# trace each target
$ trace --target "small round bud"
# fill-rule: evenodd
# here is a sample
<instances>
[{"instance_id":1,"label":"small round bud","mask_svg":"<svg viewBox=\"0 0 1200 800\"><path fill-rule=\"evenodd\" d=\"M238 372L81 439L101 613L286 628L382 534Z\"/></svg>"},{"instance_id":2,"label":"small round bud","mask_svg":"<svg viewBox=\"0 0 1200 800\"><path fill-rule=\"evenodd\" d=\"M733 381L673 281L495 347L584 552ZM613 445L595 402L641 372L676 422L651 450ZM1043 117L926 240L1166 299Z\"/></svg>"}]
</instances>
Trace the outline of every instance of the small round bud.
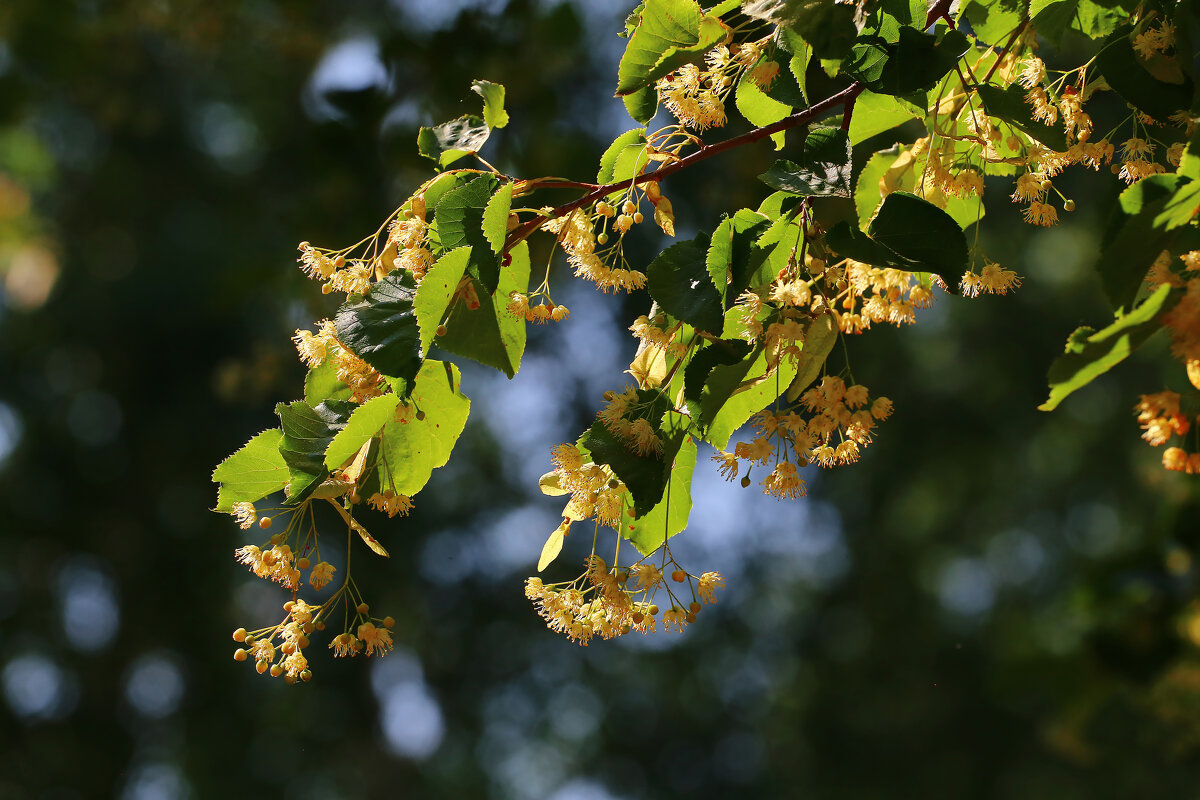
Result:
<instances>
[{"instance_id":1,"label":"small round bud","mask_svg":"<svg viewBox=\"0 0 1200 800\"><path fill-rule=\"evenodd\" d=\"M645 618L644 614L640 612L633 612L632 619L635 624L641 624Z\"/></svg>"},{"instance_id":2,"label":"small round bud","mask_svg":"<svg viewBox=\"0 0 1200 800\"><path fill-rule=\"evenodd\" d=\"M241 662L247 660L248 654L246 650L241 648L235 650L233 657L235 661Z\"/></svg>"},{"instance_id":3,"label":"small round bud","mask_svg":"<svg viewBox=\"0 0 1200 800\"><path fill-rule=\"evenodd\" d=\"M297 637L296 644L298 649L302 649L309 646L310 642L307 636L302 635Z\"/></svg>"},{"instance_id":4,"label":"small round bud","mask_svg":"<svg viewBox=\"0 0 1200 800\"><path fill-rule=\"evenodd\" d=\"M255 668L258 674L262 674L266 672L269 667L268 661L260 660L256 662Z\"/></svg>"},{"instance_id":5,"label":"small round bud","mask_svg":"<svg viewBox=\"0 0 1200 800\"><path fill-rule=\"evenodd\" d=\"M332 286L328 283L321 284L321 293L326 295L331 294L333 290Z\"/></svg>"},{"instance_id":6,"label":"small round bud","mask_svg":"<svg viewBox=\"0 0 1200 800\"><path fill-rule=\"evenodd\" d=\"M437 327L435 332L437 336L441 337L446 335L447 329L444 324L439 324Z\"/></svg>"},{"instance_id":7,"label":"small round bud","mask_svg":"<svg viewBox=\"0 0 1200 800\"><path fill-rule=\"evenodd\" d=\"M272 518L268 516L264 516L260 518L258 525L262 529L267 529L271 526L272 522Z\"/></svg>"},{"instance_id":8,"label":"small round bud","mask_svg":"<svg viewBox=\"0 0 1200 800\"><path fill-rule=\"evenodd\" d=\"M283 610L290 612L294 606L294 601L288 600L283 605Z\"/></svg>"},{"instance_id":9,"label":"small round bud","mask_svg":"<svg viewBox=\"0 0 1200 800\"><path fill-rule=\"evenodd\" d=\"M257 640L255 636L247 634L244 641L245 645L253 645L256 640Z\"/></svg>"},{"instance_id":10,"label":"small round bud","mask_svg":"<svg viewBox=\"0 0 1200 800\"><path fill-rule=\"evenodd\" d=\"M310 669L306 669L300 672L300 679L306 682L310 681L312 677L312 673Z\"/></svg>"},{"instance_id":11,"label":"small round bud","mask_svg":"<svg viewBox=\"0 0 1200 800\"><path fill-rule=\"evenodd\" d=\"M240 642L244 642L247 636L247 632L245 628L239 628L233 632L232 637L234 641Z\"/></svg>"},{"instance_id":12,"label":"small round bud","mask_svg":"<svg viewBox=\"0 0 1200 800\"><path fill-rule=\"evenodd\" d=\"M419 409L416 411L415 418L419 421L423 421L426 417L425 412Z\"/></svg>"},{"instance_id":13,"label":"small round bud","mask_svg":"<svg viewBox=\"0 0 1200 800\"><path fill-rule=\"evenodd\" d=\"M689 611L693 614L697 614L702 608L701 604L697 601L693 601L689 606Z\"/></svg>"},{"instance_id":14,"label":"small round bud","mask_svg":"<svg viewBox=\"0 0 1200 800\"><path fill-rule=\"evenodd\" d=\"M325 622L318 620L314 626L317 631L323 631L325 628Z\"/></svg>"},{"instance_id":15,"label":"small round bud","mask_svg":"<svg viewBox=\"0 0 1200 800\"><path fill-rule=\"evenodd\" d=\"M673 581L682 583L686 580L687 574L683 569L677 569L672 572L671 576Z\"/></svg>"},{"instance_id":16,"label":"small round bud","mask_svg":"<svg viewBox=\"0 0 1200 800\"><path fill-rule=\"evenodd\" d=\"M350 494L349 501L350 499L351 504L355 504L359 503L361 499L359 494L355 491Z\"/></svg>"},{"instance_id":17,"label":"small round bud","mask_svg":"<svg viewBox=\"0 0 1200 800\"><path fill-rule=\"evenodd\" d=\"M626 200L623 206L623 210L626 215L631 215L635 212L636 208L635 204L630 200Z\"/></svg>"},{"instance_id":18,"label":"small round bud","mask_svg":"<svg viewBox=\"0 0 1200 800\"><path fill-rule=\"evenodd\" d=\"M1069 212L1073 212L1076 208L1076 204L1073 199L1069 199L1064 202L1064 211Z\"/></svg>"},{"instance_id":19,"label":"small round bud","mask_svg":"<svg viewBox=\"0 0 1200 800\"><path fill-rule=\"evenodd\" d=\"M276 663L270 666L269 670L271 677L279 677L283 672L283 668L280 664Z\"/></svg>"},{"instance_id":20,"label":"small round bud","mask_svg":"<svg viewBox=\"0 0 1200 800\"><path fill-rule=\"evenodd\" d=\"M389 615L384 618L383 623L384 627L390 629L395 626L395 621L393 617Z\"/></svg>"},{"instance_id":21,"label":"small round bud","mask_svg":"<svg viewBox=\"0 0 1200 800\"><path fill-rule=\"evenodd\" d=\"M506 253L502 261L502 266L510 266L512 262L512 256L510 253ZM478 306L468 306L473 308Z\"/></svg>"},{"instance_id":22,"label":"small round bud","mask_svg":"<svg viewBox=\"0 0 1200 800\"><path fill-rule=\"evenodd\" d=\"M602 232L596 237L599 244L603 245L607 243L609 239L608 234L604 232Z\"/></svg>"},{"instance_id":23,"label":"small round bud","mask_svg":"<svg viewBox=\"0 0 1200 800\"><path fill-rule=\"evenodd\" d=\"M690 624L696 621L696 613L688 613L685 617L686 622Z\"/></svg>"},{"instance_id":24,"label":"small round bud","mask_svg":"<svg viewBox=\"0 0 1200 800\"><path fill-rule=\"evenodd\" d=\"M365 615L369 613L369 605L364 602L357 605L356 609L357 613Z\"/></svg>"},{"instance_id":25,"label":"small round bud","mask_svg":"<svg viewBox=\"0 0 1200 800\"><path fill-rule=\"evenodd\" d=\"M291 674L287 674L284 679L288 685L294 685L297 681L297 677Z\"/></svg>"},{"instance_id":26,"label":"small round bud","mask_svg":"<svg viewBox=\"0 0 1200 800\"><path fill-rule=\"evenodd\" d=\"M652 604L649 608L648 611L651 616L656 616L659 612L659 608L656 604Z\"/></svg>"},{"instance_id":27,"label":"small round bud","mask_svg":"<svg viewBox=\"0 0 1200 800\"><path fill-rule=\"evenodd\" d=\"M283 538L283 534L277 533L270 537L271 544L276 545L280 543Z\"/></svg>"},{"instance_id":28,"label":"small round bud","mask_svg":"<svg viewBox=\"0 0 1200 800\"><path fill-rule=\"evenodd\" d=\"M630 624L624 622L620 627L620 632L622 635L626 634L630 632L631 628Z\"/></svg>"},{"instance_id":29,"label":"small round bud","mask_svg":"<svg viewBox=\"0 0 1200 800\"><path fill-rule=\"evenodd\" d=\"M751 482L750 476L747 474L741 479L740 484L743 488L747 488L750 486Z\"/></svg>"},{"instance_id":30,"label":"small round bud","mask_svg":"<svg viewBox=\"0 0 1200 800\"><path fill-rule=\"evenodd\" d=\"M633 220L635 224L639 224L643 221L644 217L641 212L637 212L633 214Z\"/></svg>"},{"instance_id":31,"label":"small round bud","mask_svg":"<svg viewBox=\"0 0 1200 800\"><path fill-rule=\"evenodd\" d=\"M302 557L298 559L296 565L297 569L308 569L310 565L310 560L306 557Z\"/></svg>"},{"instance_id":32,"label":"small round bud","mask_svg":"<svg viewBox=\"0 0 1200 800\"><path fill-rule=\"evenodd\" d=\"M611 402L613 401L616 395L612 390L609 390L604 393L603 397L606 401Z\"/></svg>"},{"instance_id":33,"label":"small round bud","mask_svg":"<svg viewBox=\"0 0 1200 800\"><path fill-rule=\"evenodd\" d=\"M333 261L335 267L339 269L343 268L346 264L346 260L344 256L337 256Z\"/></svg>"},{"instance_id":34,"label":"small round bud","mask_svg":"<svg viewBox=\"0 0 1200 800\"><path fill-rule=\"evenodd\" d=\"M297 648L295 642L291 641L287 641L281 645L280 650L286 655L291 655L295 653Z\"/></svg>"}]
</instances>

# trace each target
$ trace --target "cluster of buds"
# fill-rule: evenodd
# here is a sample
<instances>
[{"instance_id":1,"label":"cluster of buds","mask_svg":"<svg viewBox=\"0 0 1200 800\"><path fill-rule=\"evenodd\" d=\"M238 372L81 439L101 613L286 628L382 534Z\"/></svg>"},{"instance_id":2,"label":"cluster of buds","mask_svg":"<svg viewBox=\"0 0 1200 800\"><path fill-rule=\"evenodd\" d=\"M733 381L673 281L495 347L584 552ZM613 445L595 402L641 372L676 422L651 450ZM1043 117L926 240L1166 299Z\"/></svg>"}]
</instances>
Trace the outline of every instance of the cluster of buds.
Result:
<instances>
[{"instance_id":1,"label":"cluster of buds","mask_svg":"<svg viewBox=\"0 0 1200 800\"><path fill-rule=\"evenodd\" d=\"M541 303L531 305L531 295L519 292L512 292L509 296L509 302L506 307L509 312L519 317L523 317L529 322L540 324L550 321L558 322L566 318L571 313L565 305L556 305L546 296Z\"/></svg>"},{"instance_id":2,"label":"cluster of buds","mask_svg":"<svg viewBox=\"0 0 1200 800\"><path fill-rule=\"evenodd\" d=\"M670 574L675 583L687 583L690 591L686 594L672 589L665 579L664 571L668 566L665 553L661 569L644 559L627 568L611 567L600 556L593 554L586 559L584 573L570 582L547 584L537 577L528 577L525 587L526 597L533 601L540 616L545 619L549 628L584 646L593 638L611 639L633 631L645 634L655 631L660 608L655 601L660 591L666 594L672 605L661 612L662 631L683 631L687 624L694 622L704 603L716 603L716 589L724 586L723 578L716 572L706 572L699 576L690 575L671 560L669 565L676 567Z\"/></svg>"}]
</instances>

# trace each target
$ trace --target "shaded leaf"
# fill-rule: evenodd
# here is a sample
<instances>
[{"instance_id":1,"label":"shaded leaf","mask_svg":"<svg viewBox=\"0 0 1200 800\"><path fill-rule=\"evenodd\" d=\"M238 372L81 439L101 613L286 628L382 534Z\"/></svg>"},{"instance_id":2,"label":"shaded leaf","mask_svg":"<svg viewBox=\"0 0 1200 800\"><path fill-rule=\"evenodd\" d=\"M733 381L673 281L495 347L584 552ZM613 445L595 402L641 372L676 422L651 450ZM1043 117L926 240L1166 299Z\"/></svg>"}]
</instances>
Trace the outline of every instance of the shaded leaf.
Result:
<instances>
[{"instance_id":1,"label":"shaded leaf","mask_svg":"<svg viewBox=\"0 0 1200 800\"><path fill-rule=\"evenodd\" d=\"M529 250L526 242L519 242L508 254L511 258L510 264L501 266L496 291L490 296L476 284L479 308L470 310L464 301L456 303L447 324L447 333L437 339L437 345L450 352L465 356L504 372L511 378L519 369L526 342L526 322L524 317L512 314L506 308L511 292L527 292L530 270Z\"/></svg>"},{"instance_id":2,"label":"shaded leaf","mask_svg":"<svg viewBox=\"0 0 1200 800\"><path fill-rule=\"evenodd\" d=\"M702 231L695 239L674 244L661 252L647 267L647 289L659 306L674 318L684 321L700 330L719 335L723 326L723 307L721 297L707 270L706 259L710 237Z\"/></svg>"},{"instance_id":3,"label":"shaded leaf","mask_svg":"<svg viewBox=\"0 0 1200 800\"><path fill-rule=\"evenodd\" d=\"M1184 77L1181 83L1167 83L1156 78L1147 71L1134 52L1129 36L1133 26L1123 25L1111 33L1096 56L1096 65L1112 89L1127 102L1157 120L1164 121L1178 110L1191 108L1194 89L1192 80Z\"/></svg>"},{"instance_id":4,"label":"shaded leaf","mask_svg":"<svg viewBox=\"0 0 1200 800\"><path fill-rule=\"evenodd\" d=\"M341 430L357 406L351 402L328 400L313 408L302 401L277 404L276 413L280 417L283 434L279 442L279 451L289 470L289 483L287 487L287 504L297 504L311 494L327 476L328 472L324 465L324 454L337 432Z\"/></svg>"},{"instance_id":5,"label":"shaded leaf","mask_svg":"<svg viewBox=\"0 0 1200 800\"><path fill-rule=\"evenodd\" d=\"M1179 294L1168 285L1162 285L1130 314L1119 314L1112 324L1100 331L1094 332L1087 328L1076 331L1069 340L1067 353L1059 358L1051 365L1048 375L1050 395L1047 401L1038 407L1042 411L1052 411L1067 397L1122 361L1161 328L1158 318L1178 300Z\"/></svg>"},{"instance_id":6,"label":"shaded leaf","mask_svg":"<svg viewBox=\"0 0 1200 800\"><path fill-rule=\"evenodd\" d=\"M759 176L760 180L772 188L801 196L827 196L850 197L851 146L846 132L836 128L819 128L807 135L799 164L780 159L765 173Z\"/></svg>"},{"instance_id":7,"label":"shaded leaf","mask_svg":"<svg viewBox=\"0 0 1200 800\"><path fill-rule=\"evenodd\" d=\"M658 549L666 539L683 531L686 527L692 506L691 486L697 455L697 446L691 437L686 437L676 453L662 499L643 515L635 518L627 512L622 518L621 534L627 539L644 555L648 555Z\"/></svg>"},{"instance_id":8,"label":"shaded leaf","mask_svg":"<svg viewBox=\"0 0 1200 800\"><path fill-rule=\"evenodd\" d=\"M488 293L495 290L498 279L498 259L484 230L484 210L497 187L497 179L491 175L480 175L467 183L446 192L437 203L435 210L437 233L443 250L451 250L467 245L472 247L467 271L486 287ZM501 241L504 234L500 232Z\"/></svg>"},{"instance_id":9,"label":"shaded leaf","mask_svg":"<svg viewBox=\"0 0 1200 800\"><path fill-rule=\"evenodd\" d=\"M1004 89L985 84L978 87L978 93L988 115L1005 121L1056 152L1061 152L1068 149L1064 131L1059 127L1052 127L1033 119L1032 109L1025 101L1025 90L1016 83Z\"/></svg>"},{"instance_id":10,"label":"shaded leaf","mask_svg":"<svg viewBox=\"0 0 1200 800\"><path fill-rule=\"evenodd\" d=\"M360 301L343 305L335 315L334 323L339 341L351 351L385 376L407 379L414 377L421 364L420 335L412 304L416 288L412 273L398 269L376 282Z\"/></svg>"},{"instance_id":11,"label":"shaded leaf","mask_svg":"<svg viewBox=\"0 0 1200 800\"><path fill-rule=\"evenodd\" d=\"M695 0L646 0L641 12L640 22L630 37L618 67L617 96L629 95L652 85L655 81L681 66L700 59L709 49L725 40L730 30L718 18L706 16Z\"/></svg>"}]
</instances>

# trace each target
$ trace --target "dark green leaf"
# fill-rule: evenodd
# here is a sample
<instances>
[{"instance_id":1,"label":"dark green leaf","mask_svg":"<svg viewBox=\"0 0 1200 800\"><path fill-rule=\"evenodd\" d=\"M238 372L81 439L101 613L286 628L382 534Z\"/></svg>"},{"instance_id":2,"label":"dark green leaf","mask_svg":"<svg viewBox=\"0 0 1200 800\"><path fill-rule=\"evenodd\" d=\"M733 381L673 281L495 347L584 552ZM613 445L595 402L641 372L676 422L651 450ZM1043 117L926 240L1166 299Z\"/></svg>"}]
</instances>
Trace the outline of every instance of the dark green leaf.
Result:
<instances>
[{"instance_id":1,"label":"dark green leaf","mask_svg":"<svg viewBox=\"0 0 1200 800\"><path fill-rule=\"evenodd\" d=\"M1194 217L1200 204L1200 181L1177 175L1152 175L1124 189L1108 221L1100 257L1096 266L1110 302L1116 312L1131 308L1150 266L1162 250L1169 247L1182 227Z\"/></svg>"},{"instance_id":2,"label":"dark green leaf","mask_svg":"<svg viewBox=\"0 0 1200 800\"><path fill-rule=\"evenodd\" d=\"M649 85L622 97L623 102L631 118L644 125L649 123L657 113L659 103L656 89Z\"/></svg>"},{"instance_id":3,"label":"dark green leaf","mask_svg":"<svg viewBox=\"0 0 1200 800\"><path fill-rule=\"evenodd\" d=\"M649 510L655 507L663 496L668 468L663 456L641 455L627 447L607 430L600 421L596 421L581 439L581 444L590 452L595 463L608 465L614 473L628 488L636 510Z\"/></svg>"},{"instance_id":4,"label":"dark green leaf","mask_svg":"<svg viewBox=\"0 0 1200 800\"><path fill-rule=\"evenodd\" d=\"M709 235L702 232L695 239L675 244L661 252L647 267L647 288L653 298L665 312L699 329L719 336L723 326L723 307L721 297L706 268L706 255L710 239Z\"/></svg>"},{"instance_id":5,"label":"dark green leaf","mask_svg":"<svg viewBox=\"0 0 1200 800\"><path fill-rule=\"evenodd\" d=\"M436 205L435 218L441 249L446 252L469 244L472 249L467 271L483 285L489 293L495 290L499 273L498 259L484 230L484 210L496 189L498 180L490 175L483 175L445 193Z\"/></svg>"},{"instance_id":6,"label":"dark green leaf","mask_svg":"<svg viewBox=\"0 0 1200 800\"><path fill-rule=\"evenodd\" d=\"M854 23L854 7L849 4L837 3L832 0L743 0L742 12L749 16L767 20L793 31L810 44L816 57L823 59L841 59L848 53L857 35L857 30Z\"/></svg>"},{"instance_id":7,"label":"dark green leaf","mask_svg":"<svg viewBox=\"0 0 1200 800\"><path fill-rule=\"evenodd\" d=\"M1093 332L1089 329L1080 329L1068 340L1068 351L1051 365L1048 376L1051 391L1048 400L1038 408L1044 411L1050 411L1057 407L1068 395L1087 384L1122 361L1134 350L1160 329L1159 316L1173 306L1180 294L1168 285L1162 285L1130 314L1119 314L1113 323L1099 332Z\"/></svg>"},{"instance_id":8,"label":"dark green leaf","mask_svg":"<svg viewBox=\"0 0 1200 800\"><path fill-rule=\"evenodd\" d=\"M341 430L357 406L350 402L329 400L312 407L302 401L277 404L276 412L280 418L283 434L279 442L279 451L289 470L289 482L287 488L287 503L296 504L308 497L327 476L328 472L324 465L324 455L337 432Z\"/></svg>"},{"instance_id":9,"label":"dark green leaf","mask_svg":"<svg viewBox=\"0 0 1200 800\"><path fill-rule=\"evenodd\" d=\"M685 385L684 396L687 401L697 403L702 399L704 387L712 371L718 366L738 364L744 360L750 351L751 345L744 341L720 339L707 344L694 355L685 369Z\"/></svg>"},{"instance_id":10,"label":"dark green leaf","mask_svg":"<svg viewBox=\"0 0 1200 800\"><path fill-rule=\"evenodd\" d=\"M912 262L921 265L921 270L953 277L966 268L969 251L962 229L946 212L925 200L905 192L892 192L885 200L868 228L868 234L880 243Z\"/></svg>"},{"instance_id":11,"label":"dark green leaf","mask_svg":"<svg viewBox=\"0 0 1200 800\"><path fill-rule=\"evenodd\" d=\"M1059 127L1051 127L1032 118L1032 109L1025 101L1025 90L1015 83L1004 90L987 84L978 86L979 96L988 115L1005 121L1055 151L1060 152L1067 150L1067 144L1064 131Z\"/></svg>"},{"instance_id":12,"label":"dark green leaf","mask_svg":"<svg viewBox=\"0 0 1200 800\"><path fill-rule=\"evenodd\" d=\"M1124 25L1114 31L1106 40L1096 56L1096 65L1113 90L1127 102L1157 120L1164 121L1176 112L1191 107L1193 98L1193 82L1184 76L1182 83L1167 83L1156 78L1147 71L1134 53L1129 36L1132 30L1132 26Z\"/></svg>"},{"instance_id":13,"label":"dark green leaf","mask_svg":"<svg viewBox=\"0 0 1200 800\"><path fill-rule=\"evenodd\" d=\"M827 196L850 197L851 146L846 132L836 128L820 128L810 133L806 139L799 164L785 160L778 160L766 173L759 176L760 180L775 189L803 196Z\"/></svg>"},{"instance_id":14,"label":"dark green leaf","mask_svg":"<svg viewBox=\"0 0 1200 800\"><path fill-rule=\"evenodd\" d=\"M902 26L899 31L899 42L892 43L881 37L860 38L853 47L845 69L874 92L891 95L903 95L930 89L941 77L954 68L958 60L969 48L969 43L965 36L957 31L947 31L939 37Z\"/></svg>"},{"instance_id":15,"label":"dark green leaf","mask_svg":"<svg viewBox=\"0 0 1200 800\"><path fill-rule=\"evenodd\" d=\"M334 320L338 340L352 352L384 375L395 378L412 379L420 367L421 357L419 329L412 305L416 287L411 273L398 269L375 283L360 302L344 304L338 311Z\"/></svg>"},{"instance_id":16,"label":"dark green leaf","mask_svg":"<svg viewBox=\"0 0 1200 800\"><path fill-rule=\"evenodd\" d=\"M722 221L712 235L711 245L706 256L706 268L723 301L724 308L728 308L747 287L751 278L769 254L768 250L756 246L757 239L770 227L770 220L763 215L743 208L733 216Z\"/></svg>"},{"instance_id":17,"label":"dark green leaf","mask_svg":"<svg viewBox=\"0 0 1200 800\"><path fill-rule=\"evenodd\" d=\"M446 335L438 338L437 345L450 352L465 356L502 371L512 378L519 368L526 341L526 322L523 316L517 316L506 310L511 292L525 293L528 289L530 266L528 244L522 241L510 251L511 263L500 268L498 284L494 295L489 295L476 286L480 307L471 311L462 300L456 304L448 322Z\"/></svg>"}]
</instances>

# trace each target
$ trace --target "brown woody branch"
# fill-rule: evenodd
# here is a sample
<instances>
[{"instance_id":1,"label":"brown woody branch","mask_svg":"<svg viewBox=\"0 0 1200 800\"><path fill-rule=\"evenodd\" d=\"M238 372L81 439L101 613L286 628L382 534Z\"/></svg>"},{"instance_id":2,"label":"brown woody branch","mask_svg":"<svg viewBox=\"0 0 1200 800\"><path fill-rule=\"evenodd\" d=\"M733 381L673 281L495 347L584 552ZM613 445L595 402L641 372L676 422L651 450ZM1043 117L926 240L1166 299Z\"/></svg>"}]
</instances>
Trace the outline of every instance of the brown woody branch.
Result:
<instances>
[{"instance_id":1,"label":"brown woody branch","mask_svg":"<svg viewBox=\"0 0 1200 800\"><path fill-rule=\"evenodd\" d=\"M659 180L718 154L747 144L759 141L781 131L804 125L821 117L841 106L849 108L865 87L856 82L841 91L805 109L776 122L715 144L704 146L680 160L662 166L655 170L620 181L596 187L585 195L571 202L555 207L548 213L540 215L519 225L507 235L503 252L507 251L530 235L549 219L558 218L591 204L615 192L646 182Z\"/></svg>"}]
</instances>

